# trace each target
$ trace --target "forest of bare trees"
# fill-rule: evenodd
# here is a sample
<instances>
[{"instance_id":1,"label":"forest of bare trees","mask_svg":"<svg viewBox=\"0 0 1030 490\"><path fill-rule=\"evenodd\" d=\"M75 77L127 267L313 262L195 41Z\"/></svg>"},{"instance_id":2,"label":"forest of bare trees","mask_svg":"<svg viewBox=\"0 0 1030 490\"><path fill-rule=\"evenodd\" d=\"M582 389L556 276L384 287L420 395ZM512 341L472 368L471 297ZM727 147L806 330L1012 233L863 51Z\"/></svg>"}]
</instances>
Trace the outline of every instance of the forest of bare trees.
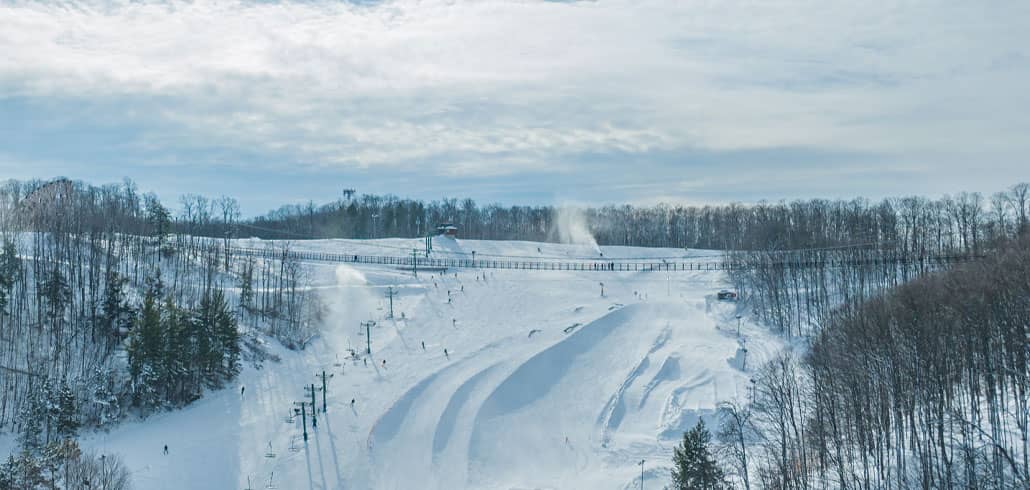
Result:
<instances>
[{"instance_id":1,"label":"forest of bare trees","mask_svg":"<svg viewBox=\"0 0 1030 490\"><path fill-rule=\"evenodd\" d=\"M145 415L153 410L184 405L198 398L205 389L219 387L235 378L246 351L241 322L282 339L287 346L296 346L310 334L304 317L314 308L303 286L303 270L284 253L281 260L234 258L225 250L239 217L238 205L231 197L212 201L199 196L184 196L177 216L151 194L140 194L133 183L96 186L60 179L52 181L0 182L0 431L17 432L22 449L37 456L50 446L76 434L78 428L100 426L133 414ZM218 230L218 240L201 237L210 230Z\"/></svg>"},{"instance_id":2,"label":"forest of bare trees","mask_svg":"<svg viewBox=\"0 0 1030 490\"><path fill-rule=\"evenodd\" d=\"M865 216L867 235L878 238L872 243L794 250L751 250L728 253L727 260L754 266L733 271L732 277L750 311L767 325L801 342L798 351L786 353L764 366L754 378L751 404L726 406L721 436L741 485L774 488L1024 488L1030 485L1028 458L1028 392L1030 377L1030 232L1027 221L1028 185L1019 184L985 202L977 193L935 201L910 197ZM745 479L748 459L758 472ZM745 439L756 443L749 456ZM965 259L956 261L937 260L942 256Z\"/></svg>"}]
</instances>

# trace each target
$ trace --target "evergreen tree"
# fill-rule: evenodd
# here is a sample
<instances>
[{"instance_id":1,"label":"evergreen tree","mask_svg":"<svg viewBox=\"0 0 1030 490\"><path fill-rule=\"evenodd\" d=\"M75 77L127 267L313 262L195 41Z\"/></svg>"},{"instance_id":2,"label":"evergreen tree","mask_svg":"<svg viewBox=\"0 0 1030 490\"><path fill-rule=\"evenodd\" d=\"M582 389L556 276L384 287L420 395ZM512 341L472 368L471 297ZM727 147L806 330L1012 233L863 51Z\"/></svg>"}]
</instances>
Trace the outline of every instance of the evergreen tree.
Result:
<instances>
[{"instance_id":1,"label":"evergreen tree","mask_svg":"<svg viewBox=\"0 0 1030 490\"><path fill-rule=\"evenodd\" d=\"M701 419L696 426L684 434L682 444L674 448L672 477L673 481L672 489L681 490L713 490L722 489L727 487L723 471L719 467L709 449L711 436Z\"/></svg>"},{"instance_id":2,"label":"evergreen tree","mask_svg":"<svg viewBox=\"0 0 1030 490\"><path fill-rule=\"evenodd\" d=\"M165 345L164 354L162 358L163 372L165 376L162 384L165 398L175 404L187 403L195 399L200 392L193 373L197 368L195 354L195 344L192 339L192 321L187 314L175 306L170 298L166 301L165 314L162 321Z\"/></svg>"},{"instance_id":3,"label":"evergreen tree","mask_svg":"<svg viewBox=\"0 0 1030 490\"><path fill-rule=\"evenodd\" d=\"M105 288L101 310L100 323L103 329L103 334L107 340L109 349L113 341L121 336L123 331L127 331L131 328L132 320L132 309L128 303L124 289L129 281L116 272L112 271L106 275Z\"/></svg>"},{"instance_id":4,"label":"evergreen tree","mask_svg":"<svg viewBox=\"0 0 1030 490\"><path fill-rule=\"evenodd\" d=\"M133 401L135 405L153 406L159 401L160 382L162 378L161 361L163 353L161 325L161 312L151 291L145 295L138 326L132 331L128 351L130 376L132 384Z\"/></svg>"},{"instance_id":5,"label":"evergreen tree","mask_svg":"<svg viewBox=\"0 0 1030 490\"><path fill-rule=\"evenodd\" d=\"M44 444L43 436L46 429L46 423L48 418L46 396L50 385L44 381L41 386L32 387L19 413L19 429L18 442L23 449L30 452L39 450Z\"/></svg>"},{"instance_id":6,"label":"evergreen tree","mask_svg":"<svg viewBox=\"0 0 1030 490\"><path fill-rule=\"evenodd\" d=\"M236 322L231 309L220 290L214 290L203 297L195 316L195 321L197 344L197 358L203 365L202 375L206 386L219 387L226 381L234 377L239 372L239 336Z\"/></svg>"},{"instance_id":7,"label":"evergreen tree","mask_svg":"<svg viewBox=\"0 0 1030 490\"><path fill-rule=\"evenodd\" d=\"M67 438L75 436L80 425L79 421L76 398L74 393L69 386L66 381L63 381L57 393L57 403L51 405L51 412L54 419L54 426L57 437Z\"/></svg>"},{"instance_id":8,"label":"evergreen tree","mask_svg":"<svg viewBox=\"0 0 1030 490\"><path fill-rule=\"evenodd\" d=\"M43 470L38 459L33 456L29 451L23 450L17 458L12 454L4 465L0 469L0 490L22 490L42 488L49 483L43 475Z\"/></svg>"},{"instance_id":9,"label":"evergreen tree","mask_svg":"<svg viewBox=\"0 0 1030 490\"><path fill-rule=\"evenodd\" d=\"M223 382L231 380L239 374L240 368L240 349L239 344L240 338L238 324L232 311L221 290L217 290L213 292L210 306L214 323L214 334L220 349L218 368L219 374Z\"/></svg>"},{"instance_id":10,"label":"evergreen tree","mask_svg":"<svg viewBox=\"0 0 1030 490\"><path fill-rule=\"evenodd\" d=\"M43 283L40 294L48 306L47 311L47 315L51 321L55 321L61 317L65 307L71 300L71 289L65 277L56 266Z\"/></svg>"}]
</instances>

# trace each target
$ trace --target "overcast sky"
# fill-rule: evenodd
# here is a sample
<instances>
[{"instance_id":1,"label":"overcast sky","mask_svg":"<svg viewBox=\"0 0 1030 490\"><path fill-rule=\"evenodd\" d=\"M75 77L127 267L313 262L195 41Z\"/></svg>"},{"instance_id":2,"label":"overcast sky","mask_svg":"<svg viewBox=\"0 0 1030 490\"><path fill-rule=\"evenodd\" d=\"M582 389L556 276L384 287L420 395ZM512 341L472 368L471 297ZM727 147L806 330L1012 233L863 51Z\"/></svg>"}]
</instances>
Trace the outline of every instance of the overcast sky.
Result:
<instances>
[{"instance_id":1,"label":"overcast sky","mask_svg":"<svg viewBox=\"0 0 1030 490\"><path fill-rule=\"evenodd\" d=\"M939 195L963 190L993 192L1030 178L1030 2L768 2L664 0L602 0L585 2L421 0L295 2L0 2L0 179L65 176L100 183L129 179L171 201L184 192L235 195L250 216L287 202L335 200L344 188L432 199L447 196L511 203L675 201L693 203L911 194Z\"/></svg>"}]
</instances>

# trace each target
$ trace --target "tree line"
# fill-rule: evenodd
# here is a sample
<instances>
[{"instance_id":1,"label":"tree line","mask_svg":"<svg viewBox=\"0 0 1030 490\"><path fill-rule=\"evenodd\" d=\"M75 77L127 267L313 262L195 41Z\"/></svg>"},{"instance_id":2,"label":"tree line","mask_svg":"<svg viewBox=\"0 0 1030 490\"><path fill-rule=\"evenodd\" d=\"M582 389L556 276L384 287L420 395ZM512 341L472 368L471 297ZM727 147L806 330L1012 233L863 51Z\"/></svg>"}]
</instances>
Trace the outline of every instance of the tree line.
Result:
<instances>
[{"instance_id":1,"label":"tree line","mask_svg":"<svg viewBox=\"0 0 1030 490\"><path fill-rule=\"evenodd\" d=\"M1013 233L1027 227L1030 210L1030 184L1020 184L986 198L980 193L962 193L933 200L922 197L890 198L875 202L860 198L848 200L817 199L770 203L692 206L665 204L650 206L613 205L580 208L585 224L599 244L734 250L782 250L870 244L912 254L962 250L973 253L985 238ZM549 205L529 206L480 205L470 198L426 201L387 195L355 195L350 190L346 197L319 206L312 202L284 206L259 217L236 222L240 234L269 239L419 237L434 232L438 223L453 223L460 227L460 235L469 239L559 241L558 214L563 208ZM222 236L232 232L209 225L203 228L207 236Z\"/></svg>"}]
</instances>

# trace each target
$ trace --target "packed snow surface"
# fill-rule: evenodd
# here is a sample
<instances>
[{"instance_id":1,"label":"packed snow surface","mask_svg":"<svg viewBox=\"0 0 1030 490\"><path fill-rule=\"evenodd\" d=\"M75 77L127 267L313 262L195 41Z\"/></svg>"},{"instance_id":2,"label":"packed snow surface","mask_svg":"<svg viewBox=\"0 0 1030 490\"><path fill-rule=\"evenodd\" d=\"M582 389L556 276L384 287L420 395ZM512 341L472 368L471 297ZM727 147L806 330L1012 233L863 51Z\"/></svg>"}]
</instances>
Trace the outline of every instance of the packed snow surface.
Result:
<instances>
[{"instance_id":1,"label":"packed snow surface","mask_svg":"<svg viewBox=\"0 0 1030 490\"><path fill-rule=\"evenodd\" d=\"M711 421L718 402L747 400L750 375L745 371L779 349L779 342L743 317L738 339L737 304L717 301L713 294L728 285L724 272L592 272L484 270L469 269L413 274L385 266L357 266L308 263L310 279L330 308L328 323L303 351L289 351L270 339L267 346L282 361L246 366L236 385L209 394L185 409L123 423L109 431L85 434L82 446L122 455L139 489L257 489L271 486L282 489L494 489L624 489L638 486L643 459L647 489L668 483L672 448L699 417ZM585 259L599 254L593 246L435 239L434 253ZM293 249L341 253L399 255L424 245L422 240L366 240L292 241ZM317 392L317 428L309 427L309 442L302 440L301 416L293 416L295 403L310 399L304 387L321 386L321 371L328 373L327 412L322 414L322 393ZM606 258L671 258L718 255L712 252L622 247L600 247ZM372 354L367 356L365 330L359 322L376 320L371 336ZM395 319L388 319L387 287L393 287ZM239 240L242 246L265 246L258 240Z\"/></svg>"}]
</instances>

